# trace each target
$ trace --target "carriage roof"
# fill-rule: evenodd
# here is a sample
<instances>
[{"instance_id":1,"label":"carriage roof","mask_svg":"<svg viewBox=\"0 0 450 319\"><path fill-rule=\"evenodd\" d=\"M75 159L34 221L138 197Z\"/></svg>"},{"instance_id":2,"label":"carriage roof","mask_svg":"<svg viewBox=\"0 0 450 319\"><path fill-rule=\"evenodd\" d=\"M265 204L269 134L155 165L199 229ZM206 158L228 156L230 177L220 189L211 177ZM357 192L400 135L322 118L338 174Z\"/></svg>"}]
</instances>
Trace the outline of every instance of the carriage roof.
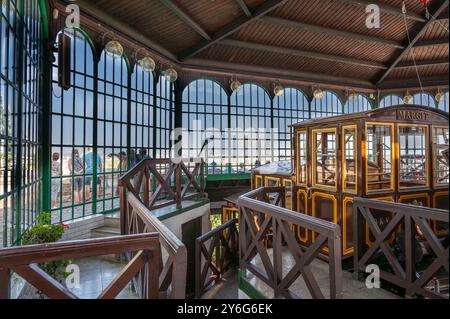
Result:
<instances>
[{"instance_id":1,"label":"carriage roof","mask_svg":"<svg viewBox=\"0 0 450 319\"><path fill-rule=\"evenodd\" d=\"M386 121L399 122L397 121L410 122L447 122L448 125L449 113L436 108L417 105L396 105L398 106L393 106L355 113L307 120L288 126L296 128L309 126L329 124L335 124L341 122L348 122L361 120L365 120L369 121L377 119L382 119ZM427 118L425 119L417 118L421 114ZM404 114L409 114L410 118ZM412 113L416 113L415 117Z\"/></svg>"}]
</instances>

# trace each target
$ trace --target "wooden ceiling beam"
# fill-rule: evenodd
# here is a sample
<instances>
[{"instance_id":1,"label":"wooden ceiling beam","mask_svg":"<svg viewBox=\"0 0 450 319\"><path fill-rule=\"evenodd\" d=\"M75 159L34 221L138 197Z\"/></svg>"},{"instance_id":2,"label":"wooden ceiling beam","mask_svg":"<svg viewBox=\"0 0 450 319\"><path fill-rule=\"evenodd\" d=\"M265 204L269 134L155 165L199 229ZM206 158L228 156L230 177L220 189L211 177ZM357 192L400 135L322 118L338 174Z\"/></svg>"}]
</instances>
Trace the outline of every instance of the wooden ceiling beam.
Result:
<instances>
[{"instance_id":1,"label":"wooden ceiling beam","mask_svg":"<svg viewBox=\"0 0 450 319\"><path fill-rule=\"evenodd\" d=\"M362 34L344 31L315 25L285 19L271 16L267 16L260 18L263 22L291 28L320 34L324 34L342 37L360 41L375 43L402 49L405 47L402 44L392 40L375 37Z\"/></svg>"},{"instance_id":2,"label":"wooden ceiling beam","mask_svg":"<svg viewBox=\"0 0 450 319\"><path fill-rule=\"evenodd\" d=\"M423 24L416 34L411 38L411 42L407 45L395 59L392 63L390 67L384 73L377 82L377 85L381 84L386 78L395 68L400 62L408 53L409 51L415 44L424 34L429 26L435 21L435 17L439 16L443 11L445 11L449 4L449 0L445 0L444 2L440 4L438 8L434 11L432 16L427 22Z\"/></svg>"},{"instance_id":3,"label":"wooden ceiling beam","mask_svg":"<svg viewBox=\"0 0 450 319\"><path fill-rule=\"evenodd\" d=\"M416 61L415 65L414 62L407 62L399 63L396 67L396 69L407 68L416 67L414 66L421 67L426 67L444 65L448 65L449 63L448 59L439 59L441 60L436 60L426 61L428 60L422 61Z\"/></svg>"},{"instance_id":4,"label":"wooden ceiling beam","mask_svg":"<svg viewBox=\"0 0 450 319\"><path fill-rule=\"evenodd\" d=\"M384 64L370 61L351 58L333 55L324 54L316 52L307 51L282 47L261 44L228 39L224 39L218 44L228 46L248 49L274 53L281 54L310 58L332 62L342 63L367 67L379 69L388 69Z\"/></svg>"},{"instance_id":5,"label":"wooden ceiling beam","mask_svg":"<svg viewBox=\"0 0 450 319\"><path fill-rule=\"evenodd\" d=\"M449 44L449 39L447 38L443 39L425 40L417 41L414 46L415 48L420 47L435 46L440 45Z\"/></svg>"},{"instance_id":6,"label":"wooden ceiling beam","mask_svg":"<svg viewBox=\"0 0 450 319\"><path fill-rule=\"evenodd\" d=\"M396 79L388 80L384 82L376 88L385 90L400 89L417 88L421 88L417 78L408 78L406 79ZM432 87L449 86L449 79L447 74L442 76L438 76L423 78L421 82L422 87Z\"/></svg>"},{"instance_id":7,"label":"wooden ceiling beam","mask_svg":"<svg viewBox=\"0 0 450 319\"><path fill-rule=\"evenodd\" d=\"M211 38L207 32L178 6L170 0L158 0L163 4L173 13L179 18L183 21L192 29L204 38L210 42Z\"/></svg>"},{"instance_id":8,"label":"wooden ceiling beam","mask_svg":"<svg viewBox=\"0 0 450 319\"><path fill-rule=\"evenodd\" d=\"M380 11L389 14L401 17L403 17L402 8L393 6L379 2L375 0L339 0L339 2L344 2L352 5L366 8L369 5L373 5L373 4L377 5L380 9ZM406 14L406 19L421 22L425 22L427 21L425 17L419 14L409 11Z\"/></svg>"},{"instance_id":9,"label":"wooden ceiling beam","mask_svg":"<svg viewBox=\"0 0 450 319\"><path fill-rule=\"evenodd\" d=\"M170 60L174 61L178 61L176 56L171 52L160 44L156 42L121 20L111 15L104 10L100 8L91 1L85 0L77 0L76 4L83 10L85 14L91 17L99 22L101 21L104 25L109 27L119 32L133 40L142 44L146 46L151 52L155 52L160 55ZM69 0L63 0L63 3L69 4L73 3Z\"/></svg>"},{"instance_id":10,"label":"wooden ceiling beam","mask_svg":"<svg viewBox=\"0 0 450 319\"><path fill-rule=\"evenodd\" d=\"M243 11L247 17L250 17L252 15L249 9L244 0L236 0L236 1Z\"/></svg>"},{"instance_id":11,"label":"wooden ceiling beam","mask_svg":"<svg viewBox=\"0 0 450 319\"><path fill-rule=\"evenodd\" d=\"M252 15L249 17L245 15L236 19L222 28L211 36L211 40L204 40L189 48L180 54L179 59L182 60L189 58L203 51L212 45L223 39L236 32L250 23L256 20L279 7L285 4L289 0L269 0L255 8Z\"/></svg>"},{"instance_id":12,"label":"wooden ceiling beam","mask_svg":"<svg viewBox=\"0 0 450 319\"><path fill-rule=\"evenodd\" d=\"M368 89L372 90L376 89L372 82L366 80L334 76L294 70L280 69L281 68L241 64L212 60L193 58L191 58L182 63L182 68L186 70L191 70L195 71L202 70L206 72L214 72L229 75L229 74L246 75L256 77L271 78L289 80L302 82L306 85L332 85L343 88L346 87L351 87Z\"/></svg>"}]
</instances>

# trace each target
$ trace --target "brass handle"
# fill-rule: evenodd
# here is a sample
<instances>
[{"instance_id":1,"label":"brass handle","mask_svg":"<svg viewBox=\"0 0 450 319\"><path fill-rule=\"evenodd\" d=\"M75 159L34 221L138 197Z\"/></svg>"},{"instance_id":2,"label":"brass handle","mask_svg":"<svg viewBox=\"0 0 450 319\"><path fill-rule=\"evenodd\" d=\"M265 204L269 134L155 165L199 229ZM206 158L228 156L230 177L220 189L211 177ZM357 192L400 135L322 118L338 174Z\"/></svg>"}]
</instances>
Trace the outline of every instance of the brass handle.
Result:
<instances>
[{"instance_id":1,"label":"brass handle","mask_svg":"<svg viewBox=\"0 0 450 319\"><path fill-rule=\"evenodd\" d=\"M310 199L312 198L312 191L310 187L308 187L306 188L307 198Z\"/></svg>"}]
</instances>

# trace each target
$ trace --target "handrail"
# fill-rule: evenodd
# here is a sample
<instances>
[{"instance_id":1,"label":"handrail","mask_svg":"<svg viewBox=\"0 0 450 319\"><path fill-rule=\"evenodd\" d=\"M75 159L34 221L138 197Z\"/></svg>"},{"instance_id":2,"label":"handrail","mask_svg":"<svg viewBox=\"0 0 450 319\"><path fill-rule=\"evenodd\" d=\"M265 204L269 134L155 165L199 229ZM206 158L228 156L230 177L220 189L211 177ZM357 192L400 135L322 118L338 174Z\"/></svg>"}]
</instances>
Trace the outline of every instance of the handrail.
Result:
<instances>
[{"instance_id":1,"label":"handrail","mask_svg":"<svg viewBox=\"0 0 450 319\"><path fill-rule=\"evenodd\" d=\"M204 234L196 239L195 260L195 294L196 298L200 298L213 282L218 280L223 277L233 264L233 260L237 260L238 250L238 232L236 226L239 219L232 219Z\"/></svg>"},{"instance_id":2,"label":"handrail","mask_svg":"<svg viewBox=\"0 0 450 319\"><path fill-rule=\"evenodd\" d=\"M162 297L181 299L185 299L185 291L187 268L187 251L185 246L159 219L155 217L135 195L130 193L127 197L127 205L126 217L129 222L125 234L137 234L149 232L157 232L159 235L159 239L162 249L161 263L158 267L159 271L159 290ZM164 253L167 254L167 259L164 259Z\"/></svg>"},{"instance_id":3,"label":"handrail","mask_svg":"<svg viewBox=\"0 0 450 319\"><path fill-rule=\"evenodd\" d=\"M353 205L354 231L356 238L354 249L354 270L358 273L365 272L366 267L374 258L382 256L387 259L389 269L380 269L380 277L387 281L405 289L405 295L411 297L417 295L433 298L449 298L435 289L426 289L425 286L440 276L436 273L442 268L446 272L444 276L448 281L449 267L448 233L449 215L448 211L431 208L364 198L354 198ZM380 215L384 217L391 216L390 221L381 229L376 220ZM418 272L417 267L426 256L429 260L423 271ZM438 233L442 233L447 241L447 245L439 239ZM369 244L365 240L372 236L374 241ZM390 240L394 232L396 234L394 243Z\"/></svg>"},{"instance_id":4,"label":"handrail","mask_svg":"<svg viewBox=\"0 0 450 319\"><path fill-rule=\"evenodd\" d=\"M239 213L239 250L240 268L244 273L249 272L262 281L273 290L274 298L282 297L289 298L302 298L290 288L300 275L302 275L309 293L314 298L325 298L312 273L311 264L326 246L328 250L329 264L329 284L330 298L342 298L341 237L341 233L339 225L313 217L297 213L290 210L273 204L280 204L284 195L284 187L261 187L239 197L238 201ZM315 241L309 247L301 248L291 230L292 224L307 228L317 234ZM286 248L296 261L292 269L283 277L283 252ZM269 231L272 232L272 258L269 257L269 250L262 242ZM262 268L253 261L258 254L262 263ZM272 193L276 195L274 200L270 201Z\"/></svg>"},{"instance_id":5,"label":"handrail","mask_svg":"<svg viewBox=\"0 0 450 319\"><path fill-rule=\"evenodd\" d=\"M143 292L140 298L158 298L158 275L155 270L161 262L160 255L159 235L155 233L112 237L99 239L89 239L7 248L0 250L0 299L10 299L10 273L15 272L41 292L50 298L63 299L78 299L76 295L41 269L37 264L65 259L71 259L98 256L109 254L134 253L134 257L130 261L109 285L103 291L98 298L103 299L115 298L132 278L140 274L148 279L135 289Z\"/></svg>"},{"instance_id":6,"label":"handrail","mask_svg":"<svg viewBox=\"0 0 450 319\"><path fill-rule=\"evenodd\" d=\"M203 160L197 161L193 161L194 166L191 171L182 160L176 161L169 159L158 159L144 158L136 165L120 178L119 183L119 187L121 207L121 230L123 234L127 225L125 201L127 201L127 193L131 193L141 201L149 210L153 210L175 204L180 207L183 200L194 197L198 198L201 197L206 198L205 187L205 179L204 164ZM156 167L159 165L164 165L167 172L162 172ZM190 187L194 188L195 194L187 194Z\"/></svg>"}]
</instances>

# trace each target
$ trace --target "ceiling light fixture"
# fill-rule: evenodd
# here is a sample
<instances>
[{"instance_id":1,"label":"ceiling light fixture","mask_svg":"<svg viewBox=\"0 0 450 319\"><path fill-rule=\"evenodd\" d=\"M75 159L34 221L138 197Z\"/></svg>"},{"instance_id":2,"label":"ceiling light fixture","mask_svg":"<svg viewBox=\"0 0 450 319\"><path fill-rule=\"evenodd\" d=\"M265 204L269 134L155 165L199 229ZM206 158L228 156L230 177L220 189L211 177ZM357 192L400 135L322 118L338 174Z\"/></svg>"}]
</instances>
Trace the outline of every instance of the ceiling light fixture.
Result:
<instances>
[{"instance_id":1,"label":"ceiling light fixture","mask_svg":"<svg viewBox=\"0 0 450 319\"><path fill-rule=\"evenodd\" d=\"M406 104L412 104L413 100L413 96L408 92L410 91L407 91L405 97L404 95L403 102Z\"/></svg>"},{"instance_id":2,"label":"ceiling light fixture","mask_svg":"<svg viewBox=\"0 0 450 319\"><path fill-rule=\"evenodd\" d=\"M139 53L141 50L145 50L142 48L137 49L134 54L134 59L136 60L138 65L142 68L143 71L148 72L152 72L154 71L156 67L156 63L155 62L151 57L147 55L141 58L139 58Z\"/></svg>"},{"instance_id":3,"label":"ceiling light fixture","mask_svg":"<svg viewBox=\"0 0 450 319\"><path fill-rule=\"evenodd\" d=\"M324 95L324 92L318 87L314 89L313 88L313 93L314 99L322 99Z\"/></svg>"},{"instance_id":4,"label":"ceiling light fixture","mask_svg":"<svg viewBox=\"0 0 450 319\"><path fill-rule=\"evenodd\" d=\"M439 88L435 96L435 98L436 102L441 103L444 99L444 94Z\"/></svg>"},{"instance_id":5,"label":"ceiling light fixture","mask_svg":"<svg viewBox=\"0 0 450 319\"><path fill-rule=\"evenodd\" d=\"M279 97L284 95L284 87L280 84L281 83L277 81L273 86L273 89L274 95Z\"/></svg>"},{"instance_id":6,"label":"ceiling light fixture","mask_svg":"<svg viewBox=\"0 0 450 319\"><path fill-rule=\"evenodd\" d=\"M230 81L230 88L233 92L237 91L236 92L240 90L242 85L237 79L237 77L233 78L233 76Z\"/></svg>"},{"instance_id":7,"label":"ceiling light fixture","mask_svg":"<svg viewBox=\"0 0 450 319\"><path fill-rule=\"evenodd\" d=\"M104 45L105 41L105 36L106 38L107 34L111 33L113 34L113 38L111 41L107 42L104 49L106 54L114 59L123 57L124 51L123 46L115 39L114 38L114 34L112 31L108 31L103 34L102 38L102 42Z\"/></svg>"},{"instance_id":8,"label":"ceiling light fixture","mask_svg":"<svg viewBox=\"0 0 450 319\"><path fill-rule=\"evenodd\" d=\"M166 79L168 81L172 83L176 81L178 78L178 74L176 70L172 67L170 65L170 67L162 72L162 74Z\"/></svg>"}]
</instances>

